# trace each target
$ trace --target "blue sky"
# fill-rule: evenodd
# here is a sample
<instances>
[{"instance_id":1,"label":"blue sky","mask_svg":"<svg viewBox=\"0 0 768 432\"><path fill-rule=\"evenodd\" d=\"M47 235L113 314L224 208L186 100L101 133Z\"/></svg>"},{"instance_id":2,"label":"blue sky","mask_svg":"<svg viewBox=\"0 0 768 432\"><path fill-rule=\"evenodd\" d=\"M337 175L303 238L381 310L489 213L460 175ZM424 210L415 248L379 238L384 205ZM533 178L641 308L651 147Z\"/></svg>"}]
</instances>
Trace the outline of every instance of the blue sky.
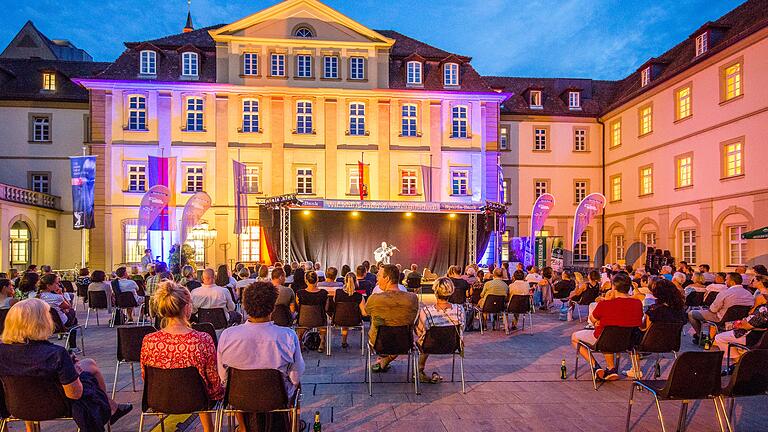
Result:
<instances>
[{"instance_id":1,"label":"blue sky","mask_svg":"<svg viewBox=\"0 0 768 432\"><path fill-rule=\"evenodd\" d=\"M359 0L325 0L327 4L370 28L393 29L446 50L473 57L473 64L481 74L548 77L560 76L602 79L619 79L630 73L649 58L660 54L681 41L708 20L714 20L740 4L742 0L658 0L654 1L602 0ZM0 43L4 47L29 18L49 37L68 39L101 61L113 61L124 49L122 42L144 40L180 32L186 15L186 0L13 0L2 0L6 7L0 18ZM231 22L274 4L277 0L191 0L195 27Z\"/></svg>"}]
</instances>

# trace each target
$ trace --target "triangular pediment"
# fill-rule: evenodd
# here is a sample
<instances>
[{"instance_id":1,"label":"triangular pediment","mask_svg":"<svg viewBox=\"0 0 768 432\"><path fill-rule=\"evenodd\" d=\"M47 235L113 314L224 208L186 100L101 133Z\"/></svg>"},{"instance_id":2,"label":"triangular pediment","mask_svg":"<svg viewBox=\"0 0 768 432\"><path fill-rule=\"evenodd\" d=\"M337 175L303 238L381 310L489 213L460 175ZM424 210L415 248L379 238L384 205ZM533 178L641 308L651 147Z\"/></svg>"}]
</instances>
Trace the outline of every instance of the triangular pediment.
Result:
<instances>
[{"instance_id":1,"label":"triangular pediment","mask_svg":"<svg viewBox=\"0 0 768 432\"><path fill-rule=\"evenodd\" d=\"M217 41L238 40L300 40L310 43L314 41L347 43L372 44L390 46L394 44L394 40L386 37L360 24L346 16L316 0L288 0L220 28L210 31L211 36ZM305 38L295 36L296 30L303 27L309 29L313 37Z\"/></svg>"}]
</instances>

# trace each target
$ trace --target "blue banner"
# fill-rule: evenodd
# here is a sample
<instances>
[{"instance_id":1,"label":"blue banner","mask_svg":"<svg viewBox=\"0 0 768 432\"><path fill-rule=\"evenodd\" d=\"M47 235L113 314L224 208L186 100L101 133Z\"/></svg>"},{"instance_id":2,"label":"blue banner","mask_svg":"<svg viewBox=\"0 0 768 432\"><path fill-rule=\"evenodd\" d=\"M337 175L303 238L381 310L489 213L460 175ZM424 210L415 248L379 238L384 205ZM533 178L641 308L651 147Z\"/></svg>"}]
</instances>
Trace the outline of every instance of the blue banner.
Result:
<instances>
[{"instance_id":1,"label":"blue banner","mask_svg":"<svg viewBox=\"0 0 768 432\"><path fill-rule=\"evenodd\" d=\"M71 165L71 178L73 205L73 229L77 230L86 229L91 229L95 227L94 218L94 191L96 160L96 156L78 156L74 157L70 157Z\"/></svg>"}]
</instances>

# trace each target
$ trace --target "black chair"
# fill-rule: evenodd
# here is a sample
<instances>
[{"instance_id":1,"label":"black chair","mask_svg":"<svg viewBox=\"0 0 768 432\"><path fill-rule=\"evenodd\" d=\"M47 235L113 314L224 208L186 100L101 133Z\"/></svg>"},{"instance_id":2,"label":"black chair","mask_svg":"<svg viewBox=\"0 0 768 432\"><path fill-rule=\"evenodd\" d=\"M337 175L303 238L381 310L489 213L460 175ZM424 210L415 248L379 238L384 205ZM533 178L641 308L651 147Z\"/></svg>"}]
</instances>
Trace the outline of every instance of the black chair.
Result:
<instances>
[{"instance_id":1,"label":"black chair","mask_svg":"<svg viewBox=\"0 0 768 432\"><path fill-rule=\"evenodd\" d=\"M160 420L161 430L164 430L163 421L166 416L172 414L188 414L204 412L218 413L214 401L209 400L205 383L195 367L191 367L172 369L162 369L144 365L144 385L142 397L142 410L139 423L139 432L143 431L145 416L150 415L158 416Z\"/></svg>"},{"instance_id":2,"label":"black chair","mask_svg":"<svg viewBox=\"0 0 768 432\"><path fill-rule=\"evenodd\" d=\"M703 301L702 304L703 307L708 307L712 304L719 293L718 291L710 291L706 293Z\"/></svg>"},{"instance_id":3,"label":"black chair","mask_svg":"<svg viewBox=\"0 0 768 432\"><path fill-rule=\"evenodd\" d=\"M80 297L81 303L83 303L84 304L88 302L88 285L80 284L76 284L76 299Z\"/></svg>"},{"instance_id":4,"label":"black chair","mask_svg":"<svg viewBox=\"0 0 768 432\"><path fill-rule=\"evenodd\" d=\"M691 351L682 353L676 360L667 380L634 380L631 386L628 404L626 424L626 431L630 431L631 414L635 389L647 390L654 397L662 432L666 432L660 401L666 401L677 400L682 401L677 430L684 431L687 421L687 409L690 401L695 400L712 399L715 406L715 410L721 431L725 431L721 421L718 399L721 391L720 370L723 352L719 351L711 352L702 352Z\"/></svg>"},{"instance_id":5,"label":"black chair","mask_svg":"<svg viewBox=\"0 0 768 432\"><path fill-rule=\"evenodd\" d=\"M5 321L7 317L7 315L10 309L6 309L0 309L0 336L4 330Z\"/></svg>"},{"instance_id":6,"label":"black chair","mask_svg":"<svg viewBox=\"0 0 768 432\"><path fill-rule=\"evenodd\" d=\"M512 295L506 308L506 314L518 314L522 322L522 331L525 332L525 322L527 316L531 333L533 333L532 312L533 308L532 303L532 296L528 295Z\"/></svg>"},{"instance_id":7,"label":"black chair","mask_svg":"<svg viewBox=\"0 0 768 432\"><path fill-rule=\"evenodd\" d=\"M224 329L228 327L228 315L224 308L217 308L209 309L205 308L201 308L197 310L197 322L202 323L211 323L216 330Z\"/></svg>"},{"instance_id":8,"label":"black chair","mask_svg":"<svg viewBox=\"0 0 768 432\"><path fill-rule=\"evenodd\" d=\"M631 352L633 348L633 334L637 328L633 327L606 326L603 330L595 344L589 344L583 341L578 341L576 352L576 359L574 371L574 379L578 379L578 367L581 347L587 349L589 359L591 376L594 388L596 392L598 389L594 367L594 361L593 354L597 352L605 354L614 354L615 368L619 368L620 353L627 352Z\"/></svg>"},{"instance_id":9,"label":"black chair","mask_svg":"<svg viewBox=\"0 0 768 432\"><path fill-rule=\"evenodd\" d=\"M706 293L702 291L692 291L687 295L685 300L685 304L689 309L701 307L703 306L704 302L705 295Z\"/></svg>"},{"instance_id":10,"label":"black chair","mask_svg":"<svg viewBox=\"0 0 768 432\"><path fill-rule=\"evenodd\" d=\"M117 360L111 396L114 401L117 383L121 364L126 363L130 364L133 391L136 391L134 364L140 362L140 358L142 343L145 336L156 331L155 327L149 326L117 326L117 352L116 356Z\"/></svg>"},{"instance_id":11,"label":"black chair","mask_svg":"<svg viewBox=\"0 0 768 432\"><path fill-rule=\"evenodd\" d=\"M505 333L509 333L506 316L506 297L499 295L486 295L483 305L478 311L479 312L480 328L481 334L483 334L483 329L484 315L488 314L490 319L492 314L496 321L498 320L498 315L501 315L504 327Z\"/></svg>"},{"instance_id":12,"label":"black chair","mask_svg":"<svg viewBox=\"0 0 768 432\"><path fill-rule=\"evenodd\" d=\"M1 376L2 385L5 399L5 406L11 417L0 419L0 431L6 431L9 423L16 421L32 421L39 427L40 422L58 420L72 420L71 403L64 393L64 389L57 379L53 379L36 376ZM111 432L111 427L107 421L107 430Z\"/></svg>"},{"instance_id":13,"label":"black chair","mask_svg":"<svg viewBox=\"0 0 768 432\"><path fill-rule=\"evenodd\" d=\"M682 322L676 323L669 323L659 322L653 324L647 329L638 345L634 347L633 356L635 371L637 372L641 371L640 362L641 358L641 354L656 354L656 360L654 364L654 378L660 377L660 362L664 353L672 353L675 358L680 350L682 335L682 331L686 323Z\"/></svg>"},{"instance_id":14,"label":"black chair","mask_svg":"<svg viewBox=\"0 0 768 432\"><path fill-rule=\"evenodd\" d=\"M330 357L329 340L330 328L325 310L325 305L308 305L299 305L299 310L296 329L314 330L324 327L326 328L326 355Z\"/></svg>"},{"instance_id":15,"label":"black chair","mask_svg":"<svg viewBox=\"0 0 768 432\"><path fill-rule=\"evenodd\" d=\"M276 304L271 316L273 322L276 325L284 327L292 327L292 315L288 306L281 304Z\"/></svg>"},{"instance_id":16,"label":"black chair","mask_svg":"<svg viewBox=\"0 0 768 432\"><path fill-rule=\"evenodd\" d=\"M133 292L131 291L124 291L116 294L115 303L115 307L113 312L113 316L111 324L113 327L117 317L122 311L139 307L139 303L137 302ZM140 320L136 319L136 325L139 325Z\"/></svg>"},{"instance_id":17,"label":"black chair","mask_svg":"<svg viewBox=\"0 0 768 432\"><path fill-rule=\"evenodd\" d=\"M351 302L340 302L336 303L335 310L328 333L327 340L327 352L331 354L332 329L337 328L339 329L344 328L357 330L359 329L361 333L361 355L365 355L365 330L360 309L359 303Z\"/></svg>"},{"instance_id":18,"label":"black chair","mask_svg":"<svg viewBox=\"0 0 768 432\"><path fill-rule=\"evenodd\" d=\"M589 285L581 295L579 299L575 304L574 308L577 313L580 323L583 319L581 309L579 306L588 306L595 301L600 295L600 290L599 286L596 288L589 288Z\"/></svg>"},{"instance_id":19,"label":"black chair","mask_svg":"<svg viewBox=\"0 0 768 432\"><path fill-rule=\"evenodd\" d=\"M480 286L472 288L472 292L470 296L469 301L472 305L478 305L482 291L482 286Z\"/></svg>"},{"instance_id":20,"label":"black chair","mask_svg":"<svg viewBox=\"0 0 768 432\"><path fill-rule=\"evenodd\" d=\"M717 334L725 330L725 323L740 320L748 316L752 306L741 306L735 305L728 308L725 312L722 319L719 321L715 321L705 320L704 323L708 324L709 327L714 326ZM705 326L703 324L699 333L699 344L703 344L703 338L701 337L704 331Z\"/></svg>"},{"instance_id":21,"label":"black chair","mask_svg":"<svg viewBox=\"0 0 768 432\"><path fill-rule=\"evenodd\" d=\"M427 329L424 339L420 347L421 353L432 355L452 355L452 363L451 382L454 382L455 358L459 354L460 364L460 372L462 387L462 393L466 393L463 361L464 353L464 345L461 333L461 326L457 325L455 326L438 326Z\"/></svg>"},{"instance_id":22,"label":"black chair","mask_svg":"<svg viewBox=\"0 0 768 432\"><path fill-rule=\"evenodd\" d=\"M768 364L768 349L758 349L749 351L742 355L727 386L721 390L720 401L727 426L729 431L733 432L732 422L736 398L740 397L765 396L768 391L768 370L765 369ZM726 405L725 398L730 398L730 409L726 411Z\"/></svg>"},{"instance_id":23,"label":"black chair","mask_svg":"<svg viewBox=\"0 0 768 432\"><path fill-rule=\"evenodd\" d=\"M95 310L96 318L97 322L97 326L100 325L99 318L99 310L109 310L109 300L106 291L87 291L88 299L88 307L87 311L86 318L85 328L89 327L88 326L91 310Z\"/></svg>"},{"instance_id":24,"label":"black chair","mask_svg":"<svg viewBox=\"0 0 768 432\"><path fill-rule=\"evenodd\" d=\"M759 350L768 350L768 331L764 329L753 329L746 335L746 344L742 344L734 342L728 343L728 348L726 352L726 365L729 369L731 365L731 349L736 348L744 351Z\"/></svg>"},{"instance_id":25,"label":"black chair","mask_svg":"<svg viewBox=\"0 0 768 432\"><path fill-rule=\"evenodd\" d=\"M378 326L376 338L372 346L370 339L367 345L366 366L366 379L368 386L370 396L372 396L372 355L384 356L397 355L407 355L408 359L406 376L408 382L412 378L414 382L415 393L420 395L418 373L418 362L419 352L414 346L413 326L405 325L407 326ZM410 373L412 368L413 374Z\"/></svg>"},{"instance_id":26,"label":"black chair","mask_svg":"<svg viewBox=\"0 0 768 432\"><path fill-rule=\"evenodd\" d=\"M83 327L79 325L77 325L70 327L66 327L62 321L56 309L50 308L50 315L54 323L54 335L60 340L65 339L65 348L70 351L74 351L78 350L77 343L78 330L79 331L80 341L80 350L82 354L85 354Z\"/></svg>"},{"instance_id":27,"label":"black chair","mask_svg":"<svg viewBox=\"0 0 768 432\"><path fill-rule=\"evenodd\" d=\"M212 338L215 347L219 346L218 345L218 339L216 331L214 327L211 323L206 322L204 323L192 323L190 327L194 330L206 333Z\"/></svg>"},{"instance_id":28,"label":"black chair","mask_svg":"<svg viewBox=\"0 0 768 432\"><path fill-rule=\"evenodd\" d=\"M299 387L294 395L290 396L286 393L284 376L279 370L271 369L240 370L230 367L227 371L228 376L225 394L222 405L222 410L218 419L217 430L221 432L223 425L223 419L225 415L231 420L234 413L246 413L261 414L284 413L288 414L290 423L290 432L299 432L299 421L301 392ZM270 425L265 429L273 430ZM271 419L267 419L269 425Z\"/></svg>"}]
</instances>

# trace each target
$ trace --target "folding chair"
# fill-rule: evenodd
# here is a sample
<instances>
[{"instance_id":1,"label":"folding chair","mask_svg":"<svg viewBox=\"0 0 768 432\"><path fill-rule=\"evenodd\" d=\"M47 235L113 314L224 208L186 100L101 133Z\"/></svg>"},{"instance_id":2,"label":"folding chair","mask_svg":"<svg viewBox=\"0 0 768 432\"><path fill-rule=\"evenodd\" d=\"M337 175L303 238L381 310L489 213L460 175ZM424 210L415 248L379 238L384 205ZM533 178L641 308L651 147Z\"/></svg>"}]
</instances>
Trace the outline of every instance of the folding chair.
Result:
<instances>
[{"instance_id":1,"label":"folding chair","mask_svg":"<svg viewBox=\"0 0 768 432\"><path fill-rule=\"evenodd\" d=\"M732 421L736 398L742 397L765 396L768 391L768 371L765 369L768 364L768 349L750 350L742 355L727 386L723 388L719 397L728 430L733 431ZM725 398L730 398L730 409L726 411L726 403Z\"/></svg>"},{"instance_id":2,"label":"folding chair","mask_svg":"<svg viewBox=\"0 0 768 432\"><path fill-rule=\"evenodd\" d=\"M640 355L645 353L656 354L656 360L654 364L654 378L660 377L660 363L664 353L672 353L675 358L680 350L683 326L685 326L685 322L675 323L660 323L652 323L650 327L646 330L640 343L634 347L633 354L637 372L641 371L640 364Z\"/></svg>"},{"instance_id":3,"label":"folding chair","mask_svg":"<svg viewBox=\"0 0 768 432\"><path fill-rule=\"evenodd\" d=\"M725 327L725 323L739 320L748 316L752 306L741 306L735 305L728 308L720 321L715 321L705 320L703 323L707 324L707 327L714 327L717 333L724 331ZM703 324L699 333L699 344L703 346L703 340L702 336L704 333L705 326Z\"/></svg>"},{"instance_id":4,"label":"folding chair","mask_svg":"<svg viewBox=\"0 0 768 432\"><path fill-rule=\"evenodd\" d=\"M85 327L86 329L88 326L91 310L95 310L96 318L97 322L97 326L100 325L99 318L99 310L109 310L109 300L106 292L102 291L87 291L88 299L88 308L87 310Z\"/></svg>"},{"instance_id":5,"label":"folding chair","mask_svg":"<svg viewBox=\"0 0 768 432\"><path fill-rule=\"evenodd\" d=\"M149 415L158 416L160 420L161 431L164 432L164 418L171 414L188 414L204 412L215 413L218 417L218 411L215 401L209 400L205 383L195 367L190 367L171 369L162 369L144 365L144 387L142 397L142 408L139 423L139 432L143 432L145 416Z\"/></svg>"},{"instance_id":6,"label":"folding chair","mask_svg":"<svg viewBox=\"0 0 768 432\"><path fill-rule=\"evenodd\" d=\"M518 314L522 322L522 331L525 332L525 326L526 316L528 319L531 333L533 333L532 312L532 297L529 295L512 295L506 309L506 314Z\"/></svg>"},{"instance_id":7,"label":"folding chair","mask_svg":"<svg viewBox=\"0 0 768 432\"><path fill-rule=\"evenodd\" d=\"M427 329L422 345L419 347L422 353L432 355L452 355L451 382L454 382L455 360L457 354L459 355L460 365L460 372L462 387L462 393L466 393L463 361L464 353L464 346L460 325L454 326L438 326Z\"/></svg>"},{"instance_id":8,"label":"folding chair","mask_svg":"<svg viewBox=\"0 0 768 432\"><path fill-rule=\"evenodd\" d=\"M361 355L365 355L365 329L360 308L358 303L350 302L338 302L335 307L335 312L332 318L327 337L327 351L330 355L331 350L332 332L331 330L344 328L357 330L359 329L361 333Z\"/></svg>"},{"instance_id":9,"label":"folding chair","mask_svg":"<svg viewBox=\"0 0 768 432\"><path fill-rule=\"evenodd\" d=\"M575 368L574 369L574 379L578 379L578 367L580 355L580 347L587 348L590 367L590 371L594 389L596 392L598 388L594 368L594 361L593 354L597 352L605 354L614 354L615 368L619 368L620 353L625 352L631 352L633 348L633 344L632 335L636 328L632 327L606 326L603 330L598 339L594 345L581 341L577 344ZM633 369L636 370L633 358Z\"/></svg>"},{"instance_id":10,"label":"folding chair","mask_svg":"<svg viewBox=\"0 0 768 432\"><path fill-rule=\"evenodd\" d=\"M504 327L505 333L509 333L507 322L506 309L506 297L499 295L486 295L483 305L479 310L480 328L481 334L483 334L483 330L484 316L485 314L489 315L489 319L498 321L498 315L501 315ZM496 326L492 323L492 328Z\"/></svg>"},{"instance_id":11,"label":"folding chair","mask_svg":"<svg viewBox=\"0 0 768 432\"><path fill-rule=\"evenodd\" d=\"M372 396L372 355L386 356L397 355L407 355L408 359L406 376L408 382L413 377L415 393L420 395L418 375L418 366L419 350L414 348L413 326L378 326L376 338L372 346L370 339L367 345L366 366L366 379L368 386L370 396ZM410 373L412 368L413 374Z\"/></svg>"},{"instance_id":12,"label":"folding chair","mask_svg":"<svg viewBox=\"0 0 768 432\"><path fill-rule=\"evenodd\" d=\"M229 321L228 316L224 308L219 308L208 309L204 308L201 308L197 310L197 321L200 323L211 323L216 330L224 329L228 327Z\"/></svg>"},{"instance_id":13,"label":"folding chair","mask_svg":"<svg viewBox=\"0 0 768 432\"><path fill-rule=\"evenodd\" d=\"M299 432L299 424L301 389L297 389L294 395L290 396L286 392L284 375L277 369L265 369L243 370L228 368L227 386L220 415L218 419L217 430L221 432L223 425L223 419L225 415L231 420L235 413L265 414L284 413L288 414L291 432ZM267 418L267 430L273 430L271 418ZM230 422L230 431L233 426Z\"/></svg>"}]
</instances>

